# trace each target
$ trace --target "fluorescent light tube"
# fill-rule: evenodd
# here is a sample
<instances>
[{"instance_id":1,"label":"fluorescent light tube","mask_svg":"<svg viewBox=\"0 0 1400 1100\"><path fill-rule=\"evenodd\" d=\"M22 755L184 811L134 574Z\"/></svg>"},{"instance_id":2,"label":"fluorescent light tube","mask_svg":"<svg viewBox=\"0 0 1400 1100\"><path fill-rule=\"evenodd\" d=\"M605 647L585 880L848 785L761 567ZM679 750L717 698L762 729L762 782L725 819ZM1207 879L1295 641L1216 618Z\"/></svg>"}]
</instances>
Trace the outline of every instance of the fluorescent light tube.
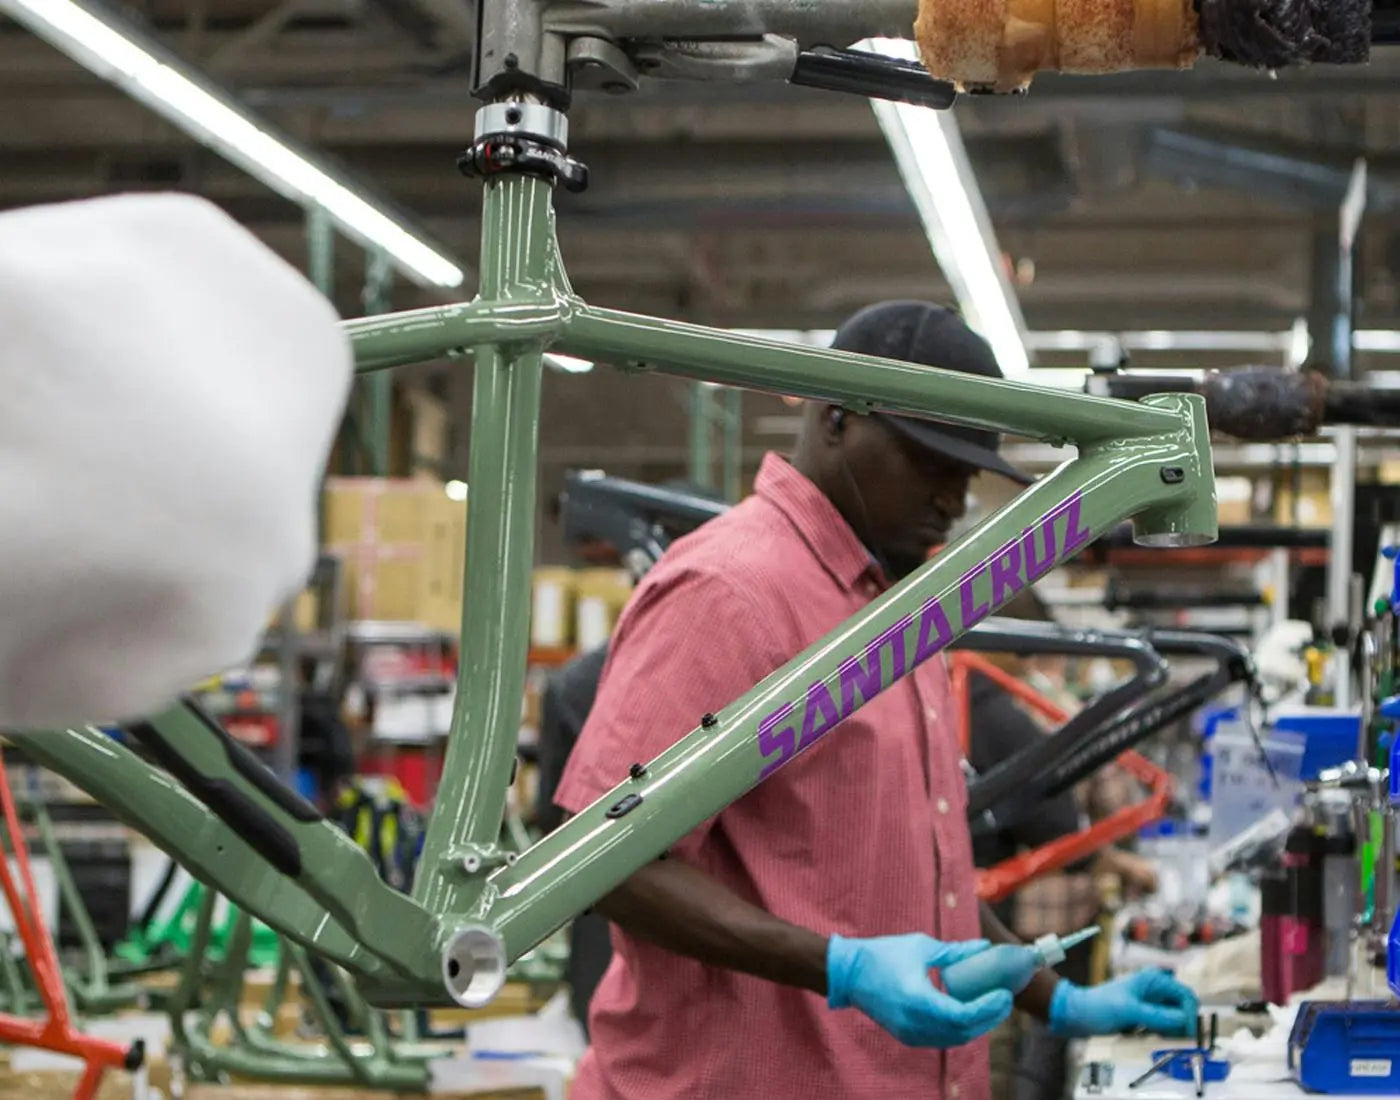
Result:
<instances>
[{"instance_id":1,"label":"fluorescent light tube","mask_svg":"<svg viewBox=\"0 0 1400 1100\"><path fill-rule=\"evenodd\" d=\"M581 374L590 372L594 366L593 362L585 359L554 352L546 352L543 357L545 364L565 373Z\"/></svg>"},{"instance_id":2,"label":"fluorescent light tube","mask_svg":"<svg viewBox=\"0 0 1400 1100\"><path fill-rule=\"evenodd\" d=\"M988 341L1006 377L1024 376L1031 366L1023 337L1024 323L1015 294L1003 269L995 235L970 166L953 113L880 100L870 101L940 266L952 288L968 324ZM904 39L873 39L861 44L876 53L916 61L915 46Z\"/></svg>"},{"instance_id":3,"label":"fluorescent light tube","mask_svg":"<svg viewBox=\"0 0 1400 1100\"><path fill-rule=\"evenodd\" d=\"M200 77L197 72L110 15L69 0L0 0L0 10L89 70L108 81L292 201L322 207L343 233L367 248L381 248L407 277L420 285L456 288L465 281L462 267L372 200L316 163L286 139L275 135L237 100Z\"/></svg>"}]
</instances>

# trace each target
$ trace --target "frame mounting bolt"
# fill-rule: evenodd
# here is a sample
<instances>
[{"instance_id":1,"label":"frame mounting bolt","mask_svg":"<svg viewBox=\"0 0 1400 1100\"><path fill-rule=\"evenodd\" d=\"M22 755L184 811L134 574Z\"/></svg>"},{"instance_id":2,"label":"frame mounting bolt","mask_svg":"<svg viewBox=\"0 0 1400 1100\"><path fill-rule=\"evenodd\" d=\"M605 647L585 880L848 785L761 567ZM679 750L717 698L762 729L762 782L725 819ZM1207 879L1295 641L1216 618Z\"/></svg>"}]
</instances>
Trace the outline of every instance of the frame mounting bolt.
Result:
<instances>
[{"instance_id":1,"label":"frame mounting bolt","mask_svg":"<svg viewBox=\"0 0 1400 1100\"><path fill-rule=\"evenodd\" d=\"M523 116L521 110L517 107L511 107L506 110L505 115L507 123L515 125L520 123Z\"/></svg>"},{"instance_id":2,"label":"frame mounting bolt","mask_svg":"<svg viewBox=\"0 0 1400 1100\"><path fill-rule=\"evenodd\" d=\"M639 780L646 775L646 767L640 763L633 763L629 769L629 777L634 780Z\"/></svg>"},{"instance_id":3,"label":"frame mounting bolt","mask_svg":"<svg viewBox=\"0 0 1400 1100\"><path fill-rule=\"evenodd\" d=\"M718 724L718 718L712 713L707 713L702 716L701 722L701 726L706 729L712 728Z\"/></svg>"},{"instance_id":4,"label":"frame mounting bolt","mask_svg":"<svg viewBox=\"0 0 1400 1100\"><path fill-rule=\"evenodd\" d=\"M503 62L504 67L508 69L516 69L519 63L517 55L513 52L505 55Z\"/></svg>"}]
</instances>

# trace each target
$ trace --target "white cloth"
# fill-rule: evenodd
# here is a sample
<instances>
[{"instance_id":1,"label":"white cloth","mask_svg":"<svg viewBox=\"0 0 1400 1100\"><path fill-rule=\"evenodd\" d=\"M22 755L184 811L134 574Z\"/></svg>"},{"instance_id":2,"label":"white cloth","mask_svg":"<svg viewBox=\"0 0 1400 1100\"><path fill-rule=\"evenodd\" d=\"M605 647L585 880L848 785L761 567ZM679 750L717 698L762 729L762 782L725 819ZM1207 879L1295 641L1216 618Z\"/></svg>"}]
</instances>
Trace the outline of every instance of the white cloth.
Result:
<instances>
[{"instance_id":1,"label":"white cloth","mask_svg":"<svg viewBox=\"0 0 1400 1100\"><path fill-rule=\"evenodd\" d=\"M276 606L302 586L314 559L317 486L353 376L351 348L332 307L302 276L214 206L190 195L124 195L0 214L0 727L33 728L135 717L153 710L198 680L249 657Z\"/></svg>"}]
</instances>

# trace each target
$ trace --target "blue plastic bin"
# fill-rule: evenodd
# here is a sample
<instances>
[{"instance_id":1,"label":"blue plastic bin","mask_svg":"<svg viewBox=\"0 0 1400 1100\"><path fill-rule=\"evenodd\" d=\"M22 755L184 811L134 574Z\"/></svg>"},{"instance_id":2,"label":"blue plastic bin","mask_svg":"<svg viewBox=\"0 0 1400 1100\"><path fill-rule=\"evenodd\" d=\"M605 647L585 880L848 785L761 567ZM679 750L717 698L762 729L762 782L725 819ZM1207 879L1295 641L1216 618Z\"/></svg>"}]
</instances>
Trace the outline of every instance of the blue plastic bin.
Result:
<instances>
[{"instance_id":1,"label":"blue plastic bin","mask_svg":"<svg viewBox=\"0 0 1400 1100\"><path fill-rule=\"evenodd\" d=\"M1305 738L1305 751L1301 767L1300 778L1305 781L1316 779L1322 770L1340 765L1356 758L1360 731L1360 713L1327 708L1307 708L1275 715L1273 725L1276 730L1290 732Z\"/></svg>"}]
</instances>

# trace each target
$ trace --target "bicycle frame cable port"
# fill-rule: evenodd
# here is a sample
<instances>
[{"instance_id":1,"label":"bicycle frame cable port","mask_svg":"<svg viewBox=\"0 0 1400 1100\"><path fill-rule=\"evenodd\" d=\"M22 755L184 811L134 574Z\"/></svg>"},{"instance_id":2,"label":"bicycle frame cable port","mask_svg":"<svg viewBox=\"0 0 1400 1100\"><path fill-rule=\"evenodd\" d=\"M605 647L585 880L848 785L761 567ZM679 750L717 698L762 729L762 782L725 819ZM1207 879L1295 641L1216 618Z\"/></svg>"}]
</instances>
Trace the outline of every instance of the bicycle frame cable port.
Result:
<instances>
[{"instance_id":1,"label":"bicycle frame cable port","mask_svg":"<svg viewBox=\"0 0 1400 1100\"><path fill-rule=\"evenodd\" d=\"M460 928L449 937L443 950L443 977L446 990L455 1003L466 1008L482 1007L491 1001L506 983L507 961L504 939L484 926L474 925Z\"/></svg>"},{"instance_id":2,"label":"bicycle frame cable port","mask_svg":"<svg viewBox=\"0 0 1400 1100\"><path fill-rule=\"evenodd\" d=\"M545 179L553 185L562 184L568 192L582 192L588 185L588 169L583 163L567 156L568 122L563 112L539 104L512 101L489 104L476 112L476 140L457 158L458 169L467 177L485 180L508 173L521 173Z\"/></svg>"},{"instance_id":3,"label":"bicycle frame cable port","mask_svg":"<svg viewBox=\"0 0 1400 1100\"><path fill-rule=\"evenodd\" d=\"M1192 463L1184 464L1176 460L1164 463L1158 473L1163 485L1186 486L1199 481L1203 490L1184 495L1183 503L1141 511L1132 518L1133 540L1140 545L1154 547L1194 547L1215 543L1218 533L1218 515L1205 402L1194 395L1160 394L1143 397L1141 404L1177 412L1184 420L1183 440L1193 441L1196 454Z\"/></svg>"}]
</instances>

